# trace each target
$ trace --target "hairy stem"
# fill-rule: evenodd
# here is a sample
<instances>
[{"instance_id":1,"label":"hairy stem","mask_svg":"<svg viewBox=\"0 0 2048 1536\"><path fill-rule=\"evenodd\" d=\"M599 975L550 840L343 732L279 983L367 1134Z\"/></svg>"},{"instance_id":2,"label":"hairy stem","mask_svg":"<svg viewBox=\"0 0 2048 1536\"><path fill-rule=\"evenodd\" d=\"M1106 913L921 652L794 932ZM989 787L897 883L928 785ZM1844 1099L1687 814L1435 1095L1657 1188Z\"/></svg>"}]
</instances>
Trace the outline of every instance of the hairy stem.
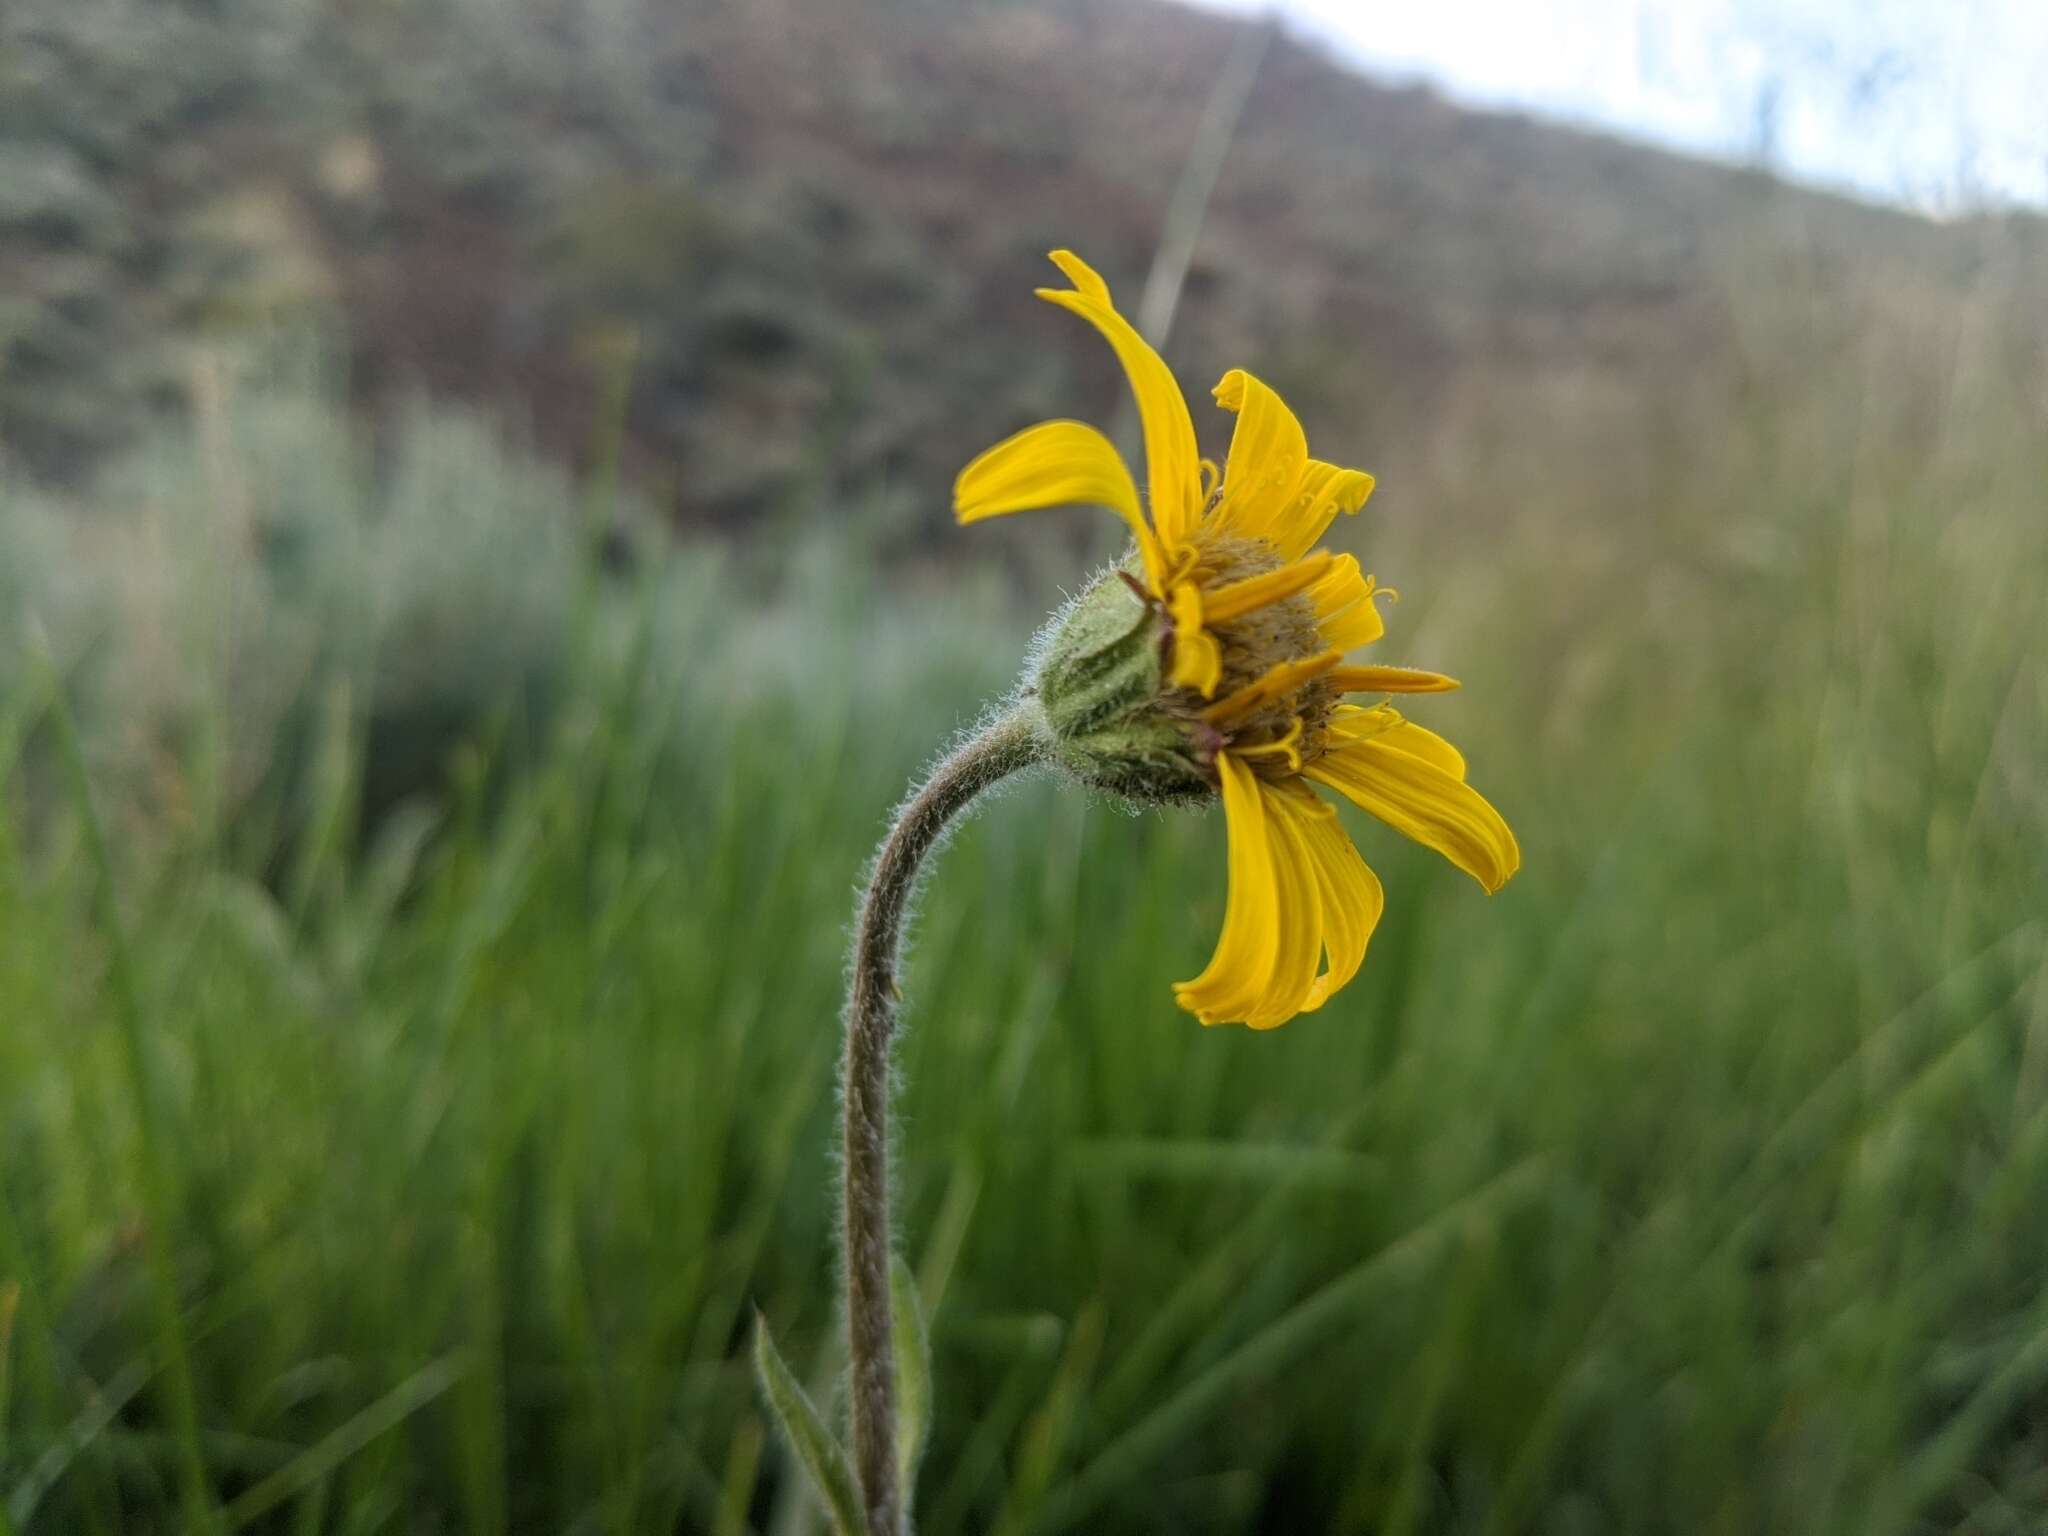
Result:
<instances>
[{"instance_id":1,"label":"hairy stem","mask_svg":"<svg viewBox=\"0 0 2048 1536\"><path fill-rule=\"evenodd\" d=\"M859 912L842 1067L842 1190L851 1381L850 1412L855 1460L871 1536L898 1536L903 1528L903 1494L896 1473L895 1390L890 1292L889 1141L888 1121L889 1059L899 997L895 976L904 920L923 863L955 816L995 782L1043 758L1044 744L1037 710L1026 705L1002 716L947 756L904 804L879 852Z\"/></svg>"}]
</instances>

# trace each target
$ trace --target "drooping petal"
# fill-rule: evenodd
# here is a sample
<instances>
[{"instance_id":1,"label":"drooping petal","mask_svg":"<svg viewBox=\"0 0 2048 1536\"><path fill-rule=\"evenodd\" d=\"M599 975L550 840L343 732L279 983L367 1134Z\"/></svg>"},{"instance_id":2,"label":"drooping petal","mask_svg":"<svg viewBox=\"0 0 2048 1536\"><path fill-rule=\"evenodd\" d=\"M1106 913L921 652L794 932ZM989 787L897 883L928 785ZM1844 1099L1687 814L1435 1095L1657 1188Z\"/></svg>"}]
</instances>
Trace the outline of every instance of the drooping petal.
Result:
<instances>
[{"instance_id":1,"label":"drooping petal","mask_svg":"<svg viewBox=\"0 0 2048 1536\"><path fill-rule=\"evenodd\" d=\"M1214 956L1202 975L1175 988L1178 1001L1206 1024L1241 1022L1259 1030L1277 1027L1328 993L1317 970L1326 948L1325 889L1337 890L1348 904L1331 951L1332 963L1355 969L1364 938L1358 931L1361 896L1355 883L1325 877L1324 821L1334 822L1333 813L1295 780L1273 783L1258 778L1228 751L1217 759L1228 828L1230 885L1224 925Z\"/></svg>"},{"instance_id":2,"label":"drooping petal","mask_svg":"<svg viewBox=\"0 0 2048 1536\"><path fill-rule=\"evenodd\" d=\"M1263 779L1255 781L1267 815L1270 851L1274 862L1274 883L1279 902L1279 928L1273 973L1261 1000L1242 1019L1249 1028L1264 1030L1277 1027L1300 1013L1316 984L1324 945L1322 894L1315 852L1309 840L1314 811L1306 808L1303 798Z\"/></svg>"},{"instance_id":3,"label":"drooping petal","mask_svg":"<svg viewBox=\"0 0 2048 1536\"><path fill-rule=\"evenodd\" d=\"M1253 771L1224 752L1216 758L1227 829L1228 892L1222 929L1214 952L1205 970L1192 980L1174 984L1177 1001L1206 1024L1244 1019L1264 997L1279 953L1280 902L1266 812Z\"/></svg>"},{"instance_id":4,"label":"drooping petal","mask_svg":"<svg viewBox=\"0 0 2048 1536\"><path fill-rule=\"evenodd\" d=\"M1304 774L1339 791L1356 804L1413 839L1440 852L1491 892L1499 890L1520 866L1517 841L1498 811L1463 781L1426 756L1389 744L1396 729L1356 739L1334 732L1327 751L1306 765Z\"/></svg>"},{"instance_id":5,"label":"drooping petal","mask_svg":"<svg viewBox=\"0 0 2048 1536\"><path fill-rule=\"evenodd\" d=\"M1296 792L1315 807L1305 816L1303 831L1317 879L1321 898L1325 968L1300 1006L1303 1013L1317 1009L1355 976L1384 907L1383 888L1346 833L1332 808L1299 785Z\"/></svg>"},{"instance_id":6,"label":"drooping petal","mask_svg":"<svg viewBox=\"0 0 2048 1536\"><path fill-rule=\"evenodd\" d=\"M1152 522L1162 545L1169 553L1189 542L1202 509L1198 446L1185 400L1167 365L1112 304L1107 284L1071 251L1054 251L1050 257L1076 286L1070 290L1038 289L1037 295L1086 319L1108 340L1126 370L1139 410L1145 442Z\"/></svg>"},{"instance_id":7,"label":"drooping petal","mask_svg":"<svg viewBox=\"0 0 2048 1536\"><path fill-rule=\"evenodd\" d=\"M1330 683L1341 693L1432 693L1454 691L1462 685L1446 675L1424 670L1389 666L1340 666L1330 673Z\"/></svg>"},{"instance_id":8,"label":"drooping petal","mask_svg":"<svg viewBox=\"0 0 2048 1536\"><path fill-rule=\"evenodd\" d=\"M1024 430L980 454L958 475L954 494L956 518L963 524L1016 512L1072 504L1098 504L1114 510L1130 526L1155 593L1163 577L1159 545L1143 515L1135 486L1117 451L1105 435L1084 423L1056 419Z\"/></svg>"},{"instance_id":9,"label":"drooping petal","mask_svg":"<svg viewBox=\"0 0 2048 1536\"><path fill-rule=\"evenodd\" d=\"M1173 627L1172 665L1168 680L1172 686L1195 689L1205 698L1213 697L1222 677L1222 650L1219 642L1205 627L1204 594L1195 582L1181 582L1172 588L1169 606Z\"/></svg>"},{"instance_id":10,"label":"drooping petal","mask_svg":"<svg viewBox=\"0 0 2048 1536\"><path fill-rule=\"evenodd\" d=\"M1376 484L1373 476L1365 472L1309 459L1287 510L1279 519L1269 537L1284 560L1296 559L1316 544L1339 513L1356 513L1365 503Z\"/></svg>"},{"instance_id":11,"label":"drooping petal","mask_svg":"<svg viewBox=\"0 0 2048 1536\"><path fill-rule=\"evenodd\" d=\"M1308 460L1306 437L1296 417L1273 390L1241 368L1226 373L1212 392L1219 406L1239 416L1226 462L1221 497L1206 523L1206 530L1217 535L1266 539L1276 544Z\"/></svg>"}]
</instances>

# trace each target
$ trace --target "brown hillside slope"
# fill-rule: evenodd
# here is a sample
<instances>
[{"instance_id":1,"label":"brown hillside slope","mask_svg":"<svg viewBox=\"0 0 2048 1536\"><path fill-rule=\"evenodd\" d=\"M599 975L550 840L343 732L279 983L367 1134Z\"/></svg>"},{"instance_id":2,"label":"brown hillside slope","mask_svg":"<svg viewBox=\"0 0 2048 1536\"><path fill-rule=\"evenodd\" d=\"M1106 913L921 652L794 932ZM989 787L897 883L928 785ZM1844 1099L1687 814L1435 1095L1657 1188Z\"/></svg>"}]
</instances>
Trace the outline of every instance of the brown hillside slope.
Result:
<instances>
[{"instance_id":1,"label":"brown hillside slope","mask_svg":"<svg viewBox=\"0 0 2048 1536\"><path fill-rule=\"evenodd\" d=\"M141 28L38 0L0 23L1 125L11 173L0 201L0 441L35 469L76 474L151 410L177 407L189 339L239 335L310 315L344 336L365 401L403 383L495 402L571 457L587 454L620 337L633 337L628 468L685 522L730 526L848 504L887 484L915 527L936 522L957 464L1000 433L1046 412L1109 418L1120 386L1099 346L1028 296L1054 243L1081 248L1134 303L1195 124L1241 23L1143 0L856 7L710 0L617 13L576 0L471 7L451 0L336 0L283 8L246 0L164 0ZM1894 353L1942 346L1964 308L1988 306L2021 419L2044 422L2044 238L2038 220L1939 225L1577 132L1455 109L1423 91L1386 89L1284 38L1266 52L1200 239L1168 354L1195 390L1242 362L1287 392L1325 452L1370 464L1388 487L1445 487L1481 456L1494 483L1553 477L1559 461L1598 457L1607 483L1651 495L1733 414L1776 411L1799 388L1844 389Z\"/></svg>"}]
</instances>

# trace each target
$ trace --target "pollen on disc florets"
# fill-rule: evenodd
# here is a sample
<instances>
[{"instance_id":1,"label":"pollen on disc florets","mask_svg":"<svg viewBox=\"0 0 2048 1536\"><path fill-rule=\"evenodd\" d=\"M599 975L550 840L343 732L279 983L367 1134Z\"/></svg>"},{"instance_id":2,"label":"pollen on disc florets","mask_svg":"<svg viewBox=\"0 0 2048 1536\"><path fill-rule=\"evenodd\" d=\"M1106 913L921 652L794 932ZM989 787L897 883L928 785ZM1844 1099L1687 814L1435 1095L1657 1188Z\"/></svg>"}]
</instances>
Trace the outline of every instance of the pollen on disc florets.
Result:
<instances>
[{"instance_id":1,"label":"pollen on disc florets","mask_svg":"<svg viewBox=\"0 0 2048 1536\"><path fill-rule=\"evenodd\" d=\"M1221 650L1222 676L1213 698L1170 683L1173 625L1165 607L1146 592L1134 554L1099 574L1048 626L1041 638L1035 687L1055 741L1054 758L1061 766L1095 788L1141 804L1192 803L1216 795L1215 755L1227 745L1279 742L1301 722L1294 749L1301 760L1317 755L1336 695L1318 679L1219 725L1204 718L1211 705L1262 677L1274 666L1316 654L1322 647L1311 604L1298 594L1209 627ZM1262 540L1220 539L1204 544L1191 577L1207 589L1262 574L1284 563ZM1285 755L1250 759L1255 772L1286 770Z\"/></svg>"}]
</instances>

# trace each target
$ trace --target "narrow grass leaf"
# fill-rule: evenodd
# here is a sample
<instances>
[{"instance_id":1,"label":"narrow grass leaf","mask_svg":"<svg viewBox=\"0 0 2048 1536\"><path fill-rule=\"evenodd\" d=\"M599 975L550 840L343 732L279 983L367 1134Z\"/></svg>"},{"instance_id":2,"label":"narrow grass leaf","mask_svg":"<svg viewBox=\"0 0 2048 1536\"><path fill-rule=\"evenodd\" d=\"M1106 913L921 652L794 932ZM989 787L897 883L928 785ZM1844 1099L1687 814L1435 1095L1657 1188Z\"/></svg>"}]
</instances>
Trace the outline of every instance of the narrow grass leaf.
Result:
<instances>
[{"instance_id":1,"label":"narrow grass leaf","mask_svg":"<svg viewBox=\"0 0 2048 1536\"><path fill-rule=\"evenodd\" d=\"M1908 1466L1903 1477L1904 1496L1891 1504L1891 1529L1905 1528L1925 1505L1958 1484L1982 1446L2006 1416L2048 1382L2048 1307L2037 1308L2032 1331L2013 1348L2009 1359L1982 1386Z\"/></svg>"},{"instance_id":2,"label":"narrow grass leaf","mask_svg":"<svg viewBox=\"0 0 2048 1536\"><path fill-rule=\"evenodd\" d=\"M242 1529L286 1501L324 1481L343 1463L380 1439L462 1379L468 1368L467 1355L457 1351L428 1364L284 1466L254 1485L228 1505L224 1513L229 1529Z\"/></svg>"},{"instance_id":3,"label":"narrow grass leaf","mask_svg":"<svg viewBox=\"0 0 2048 1536\"><path fill-rule=\"evenodd\" d=\"M35 657L48 695L68 794L84 840L93 879L93 902L108 952L108 976L140 1139L140 1168L149 1227L146 1243L158 1342L164 1358L164 1389L180 1446L180 1494L186 1526L203 1533L217 1528L217 1515L200 1446L199 1410L170 1244L179 1226L170 1181L174 1155L158 1096L157 1071L132 954L115 892L112 862L90 783L76 721L52 656L39 644Z\"/></svg>"},{"instance_id":4,"label":"narrow grass leaf","mask_svg":"<svg viewBox=\"0 0 2048 1536\"><path fill-rule=\"evenodd\" d=\"M732 1439L724 1477L721 1484L713 1528L714 1536L745 1536L748 1531L746 1516L756 1482L765 1435L759 1419L749 1415L742 1423Z\"/></svg>"},{"instance_id":5,"label":"narrow grass leaf","mask_svg":"<svg viewBox=\"0 0 2048 1536\"><path fill-rule=\"evenodd\" d=\"M13 1329L21 1294L20 1281L0 1282L0 1465L5 1465L11 1382L11 1355Z\"/></svg>"},{"instance_id":6,"label":"narrow grass leaf","mask_svg":"<svg viewBox=\"0 0 2048 1536\"><path fill-rule=\"evenodd\" d=\"M79 1454L96 1440L139 1393L150 1375L144 1365L132 1362L116 1373L103 1389L93 1395L71 1422L63 1429L5 1501L5 1514L15 1527L27 1527L45 1494L56 1484Z\"/></svg>"},{"instance_id":7,"label":"narrow grass leaf","mask_svg":"<svg viewBox=\"0 0 2048 1536\"><path fill-rule=\"evenodd\" d=\"M827 1429L817 1411L775 1346L765 1317L756 1310L754 1362L765 1398L787 1441L804 1466L838 1536L864 1536L865 1520L852 1471L842 1447Z\"/></svg>"},{"instance_id":8,"label":"narrow grass leaf","mask_svg":"<svg viewBox=\"0 0 2048 1536\"><path fill-rule=\"evenodd\" d=\"M1068 1443L1085 1403L1105 1331L1106 1311L1099 1300L1085 1307L1070 1333L1067 1348L1043 1405L1034 1415L1017 1458L1004 1518L998 1529L1002 1536L1030 1528L1030 1520L1043 1503L1066 1454Z\"/></svg>"},{"instance_id":9,"label":"narrow grass leaf","mask_svg":"<svg viewBox=\"0 0 2048 1536\"><path fill-rule=\"evenodd\" d=\"M932 1386L931 1351L926 1321L915 1278L901 1254L891 1256L891 1308L893 1316L893 1345L898 1399L897 1456L899 1482L907 1507L931 1425Z\"/></svg>"},{"instance_id":10,"label":"narrow grass leaf","mask_svg":"<svg viewBox=\"0 0 2048 1536\"><path fill-rule=\"evenodd\" d=\"M1385 1174L1385 1163L1381 1159L1333 1148L1272 1143L1126 1138L1092 1138L1079 1142L1074 1151L1082 1170L1191 1182L1207 1187L1222 1179L1264 1183L1285 1183L1295 1187L1349 1190L1371 1189Z\"/></svg>"},{"instance_id":11,"label":"narrow grass leaf","mask_svg":"<svg viewBox=\"0 0 2048 1536\"><path fill-rule=\"evenodd\" d=\"M1117 1489L1141 1477L1152 1459L1200 1423L1246 1383L1278 1369L1304 1352L1327 1327L1390 1279L1416 1267L1471 1222L1484 1220L1532 1186L1540 1163L1529 1158L1414 1229L1344 1275L1332 1281L1244 1343L1125 1432L1049 1502L1042 1514L1028 1529L1036 1533L1063 1531L1085 1520Z\"/></svg>"}]
</instances>

